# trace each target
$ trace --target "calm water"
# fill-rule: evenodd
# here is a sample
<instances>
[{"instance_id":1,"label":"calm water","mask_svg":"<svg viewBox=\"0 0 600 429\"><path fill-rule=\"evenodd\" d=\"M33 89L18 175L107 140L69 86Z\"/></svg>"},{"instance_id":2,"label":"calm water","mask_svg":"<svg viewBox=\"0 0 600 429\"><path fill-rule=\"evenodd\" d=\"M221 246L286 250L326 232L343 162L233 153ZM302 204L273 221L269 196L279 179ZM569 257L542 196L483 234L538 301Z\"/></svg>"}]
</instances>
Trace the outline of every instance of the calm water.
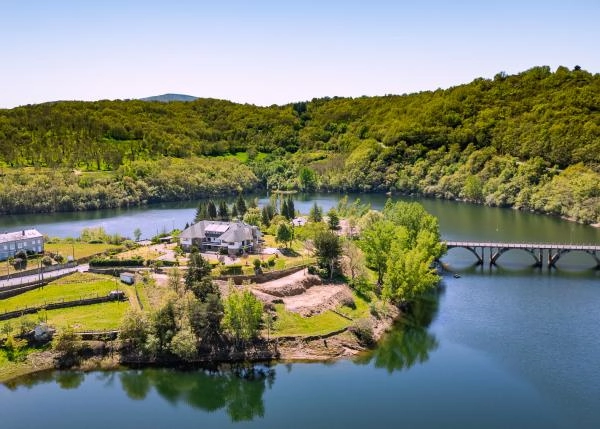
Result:
<instances>
[{"instance_id":1,"label":"calm water","mask_svg":"<svg viewBox=\"0 0 600 429\"><path fill-rule=\"evenodd\" d=\"M235 427L277 428L359 428L384 426L426 428L600 428L600 275L589 255L570 254L559 262L559 270L531 269L532 257L522 251L509 251L499 260L499 268L473 267L474 256L455 248L443 260L462 277L445 276L441 293L415 305L412 314L373 352L353 361L343 361L330 364L284 364L216 373L163 370L154 369L104 373L57 372L22 380L0 389L2 428L30 428L38 426L69 428L143 427L212 428ZM520 212L425 200L427 210L439 217L443 235L449 239L469 239L600 243L599 230L550 218ZM74 235L71 216L79 217L81 225L103 225L110 232L126 233L139 225L150 230L188 222L193 216L195 203L187 207L165 206L119 212L33 217L22 217L24 221L43 229L57 228L49 235ZM335 195L315 195L318 202L326 208L336 203ZM383 196L360 197L379 208L384 202ZM313 200L309 196L295 206L307 212Z\"/></svg>"}]
</instances>

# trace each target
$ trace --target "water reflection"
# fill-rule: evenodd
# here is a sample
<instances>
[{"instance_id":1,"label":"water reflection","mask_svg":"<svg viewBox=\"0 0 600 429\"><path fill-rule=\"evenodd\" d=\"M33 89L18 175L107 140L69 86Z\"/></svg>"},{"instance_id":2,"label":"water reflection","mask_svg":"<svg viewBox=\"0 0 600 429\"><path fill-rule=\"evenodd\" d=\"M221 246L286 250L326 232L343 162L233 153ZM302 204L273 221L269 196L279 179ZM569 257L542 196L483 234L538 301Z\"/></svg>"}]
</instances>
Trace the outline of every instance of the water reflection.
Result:
<instances>
[{"instance_id":1,"label":"water reflection","mask_svg":"<svg viewBox=\"0 0 600 429\"><path fill-rule=\"evenodd\" d=\"M384 368L390 373L396 371L409 369L416 364L426 362L429 358L429 354L438 347L438 340L427 329L436 316L439 308L439 297L441 290L422 297L413 303L394 329L385 336L376 349L360 356L355 359L355 363L364 365L372 363L377 368Z\"/></svg>"},{"instance_id":2,"label":"water reflection","mask_svg":"<svg viewBox=\"0 0 600 429\"><path fill-rule=\"evenodd\" d=\"M246 364L233 366L222 371L184 371L169 369L149 369L87 374L77 371L58 371L41 373L13 380L5 385L12 390L24 387L29 389L42 384L54 383L62 389L76 389L84 383L87 377L94 377L96 381L103 381L106 387L112 386L116 379L120 381L122 389L131 400L143 401L154 391L163 399L174 406L184 403L190 407L208 412L213 412L223 409L233 422L249 421L259 417L264 417L265 411L263 396L267 388L271 388L275 379L275 369L266 366Z\"/></svg>"},{"instance_id":3,"label":"water reflection","mask_svg":"<svg viewBox=\"0 0 600 429\"><path fill-rule=\"evenodd\" d=\"M257 417L263 417L265 412L263 399L263 395L267 387L271 387L275 378L275 369L266 367L250 365L237 366L229 370L220 372L193 371L187 372L183 371L156 369L150 369L134 371L126 371L119 374L121 384L128 397L134 400L143 400L153 390L173 406L182 402L194 408L209 412L224 409L233 422L252 420Z\"/></svg>"}]
</instances>

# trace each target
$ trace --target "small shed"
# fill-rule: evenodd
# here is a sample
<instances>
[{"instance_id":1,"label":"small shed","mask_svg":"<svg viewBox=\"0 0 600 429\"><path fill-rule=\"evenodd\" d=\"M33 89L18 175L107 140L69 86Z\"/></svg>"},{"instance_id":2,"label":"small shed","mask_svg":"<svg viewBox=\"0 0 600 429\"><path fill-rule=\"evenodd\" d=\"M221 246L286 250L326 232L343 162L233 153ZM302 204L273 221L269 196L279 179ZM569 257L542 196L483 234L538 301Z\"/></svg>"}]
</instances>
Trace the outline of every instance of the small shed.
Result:
<instances>
[{"instance_id":1,"label":"small shed","mask_svg":"<svg viewBox=\"0 0 600 429\"><path fill-rule=\"evenodd\" d=\"M129 285L133 285L135 282L135 274L130 272L124 272L120 274L120 278L121 282L122 282Z\"/></svg>"},{"instance_id":2,"label":"small shed","mask_svg":"<svg viewBox=\"0 0 600 429\"><path fill-rule=\"evenodd\" d=\"M113 300L123 300L125 299L125 295L124 291L118 290L114 290L110 292L109 293L109 298Z\"/></svg>"}]
</instances>

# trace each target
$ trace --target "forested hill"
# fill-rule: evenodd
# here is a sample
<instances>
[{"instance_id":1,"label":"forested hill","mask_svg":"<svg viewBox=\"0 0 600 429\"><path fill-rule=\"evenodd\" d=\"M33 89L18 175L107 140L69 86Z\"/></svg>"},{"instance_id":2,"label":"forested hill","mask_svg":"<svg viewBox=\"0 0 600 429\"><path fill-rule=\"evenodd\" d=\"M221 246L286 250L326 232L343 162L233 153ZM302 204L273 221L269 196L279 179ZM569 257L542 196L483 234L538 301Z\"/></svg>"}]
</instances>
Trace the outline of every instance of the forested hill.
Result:
<instances>
[{"instance_id":1,"label":"forested hill","mask_svg":"<svg viewBox=\"0 0 600 429\"><path fill-rule=\"evenodd\" d=\"M223 161L244 172L246 182L222 189L205 189L199 194L193 184L180 184L187 190L178 198L193 198L205 192L231 192L255 187L407 192L536 210L593 222L600 221L600 76L580 69L537 67L516 75L497 74L492 80L480 79L454 88L397 96L316 99L282 106L261 107L211 99L166 103L137 101L57 102L0 110L0 162L10 168L37 167L62 171L60 179L83 189L93 187L97 180L121 182L126 179L135 184L155 174L158 161L171 166L193 162L197 166L206 164L218 170ZM127 192L127 203L109 199L111 206L177 198L176 191L165 197L153 184L150 191ZM62 207L55 197L54 202L32 210L82 209L107 205L101 197L93 204L85 203ZM27 202L20 205L5 197L0 206L2 212L29 210ZM15 169L4 168L5 183ZM71 171L83 172L78 178L67 179ZM92 171L103 171L96 179Z\"/></svg>"}]
</instances>

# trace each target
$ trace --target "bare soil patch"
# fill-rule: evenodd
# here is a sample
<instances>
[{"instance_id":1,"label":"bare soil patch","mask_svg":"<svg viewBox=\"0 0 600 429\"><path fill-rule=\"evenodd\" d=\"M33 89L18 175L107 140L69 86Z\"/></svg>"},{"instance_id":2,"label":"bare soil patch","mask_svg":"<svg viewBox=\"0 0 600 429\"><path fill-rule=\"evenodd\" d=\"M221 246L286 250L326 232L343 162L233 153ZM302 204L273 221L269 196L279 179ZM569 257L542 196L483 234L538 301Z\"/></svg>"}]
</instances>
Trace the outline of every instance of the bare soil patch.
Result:
<instances>
[{"instance_id":1,"label":"bare soil patch","mask_svg":"<svg viewBox=\"0 0 600 429\"><path fill-rule=\"evenodd\" d=\"M319 276L308 274L304 271L300 271L291 275L255 286L253 286L253 291L258 298L266 302L272 302L275 300L280 300L284 303L286 310L298 313L305 317L312 316L337 307L341 305L344 300L352 296L351 292L348 286L344 284L324 284Z\"/></svg>"}]
</instances>

